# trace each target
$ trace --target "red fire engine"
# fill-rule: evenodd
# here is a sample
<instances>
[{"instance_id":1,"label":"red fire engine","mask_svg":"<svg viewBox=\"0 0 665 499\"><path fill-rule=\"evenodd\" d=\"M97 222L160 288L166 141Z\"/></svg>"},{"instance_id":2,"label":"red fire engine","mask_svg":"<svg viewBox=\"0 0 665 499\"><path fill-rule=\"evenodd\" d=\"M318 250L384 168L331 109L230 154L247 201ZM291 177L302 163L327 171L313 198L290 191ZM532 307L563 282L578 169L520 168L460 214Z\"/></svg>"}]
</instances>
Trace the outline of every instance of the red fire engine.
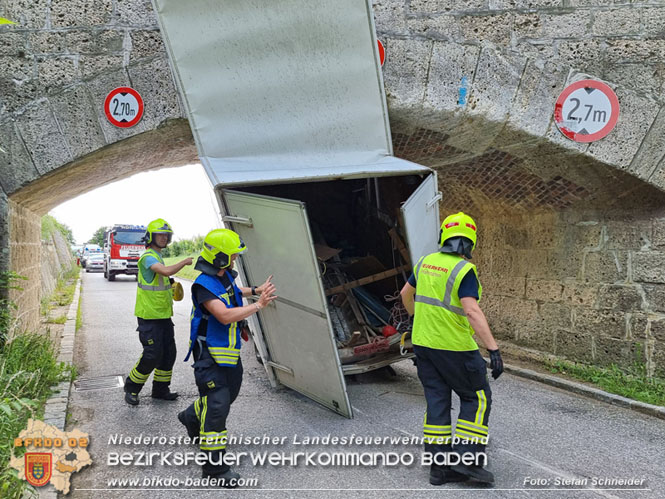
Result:
<instances>
[{"instance_id":1,"label":"red fire engine","mask_svg":"<svg viewBox=\"0 0 665 499\"><path fill-rule=\"evenodd\" d=\"M110 281L114 281L117 274L138 275L138 261L140 256L145 250L143 239L146 230L145 226L117 224L104 233L104 252L105 256L104 269L104 277Z\"/></svg>"}]
</instances>

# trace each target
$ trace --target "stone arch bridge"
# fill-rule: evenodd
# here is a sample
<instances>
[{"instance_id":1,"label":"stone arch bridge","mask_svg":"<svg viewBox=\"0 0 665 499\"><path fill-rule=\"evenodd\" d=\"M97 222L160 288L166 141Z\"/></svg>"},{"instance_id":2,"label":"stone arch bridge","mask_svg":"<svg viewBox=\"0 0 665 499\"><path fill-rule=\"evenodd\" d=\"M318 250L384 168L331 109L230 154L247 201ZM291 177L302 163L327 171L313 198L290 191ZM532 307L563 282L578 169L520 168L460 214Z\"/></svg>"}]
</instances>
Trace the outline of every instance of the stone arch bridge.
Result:
<instances>
[{"instance_id":1,"label":"stone arch bridge","mask_svg":"<svg viewBox=\"0 0 665 499\"><path fill-rule=\"evenodd\" d=\"M665 372L665 109L665 2L658 0L374 0L377 31L388 49L384 73L395 155L436 168L444 198L442 211L465 210L479 219L480 247L476 258L486 292L484 303L494 332L506 345L600 363L645 364L649 373ZM150 0L0 0L0 15L18 24L0 27L0 264L30 278L24 290L14 296L24 325L35 324L39 305L40 216L67 199L140 171L196 162L196 149L176 91ZM614 131L603 140L588 145L572 142L560 135L552 119L554 101L567 83L587 77L602 79L617 91L622 113ZM133 86L146 100L145 117L135 128L121 130L108 125L101 107L107 91L118 86Z\"/></svg>"}]
</instances>

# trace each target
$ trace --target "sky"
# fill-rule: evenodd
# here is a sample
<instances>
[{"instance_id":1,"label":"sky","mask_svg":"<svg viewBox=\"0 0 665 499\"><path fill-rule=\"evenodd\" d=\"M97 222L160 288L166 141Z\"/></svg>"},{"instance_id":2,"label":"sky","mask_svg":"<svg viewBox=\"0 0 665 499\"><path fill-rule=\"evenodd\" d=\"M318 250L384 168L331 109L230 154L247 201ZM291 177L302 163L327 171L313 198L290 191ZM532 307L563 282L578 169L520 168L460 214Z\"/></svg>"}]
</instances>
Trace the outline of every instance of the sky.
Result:
<instances>
[{"instance_id":1,"label":"sky","mask_svg":"<svg viewBox=\"0 0 665 499\"><path fill-rule=\"evenodd\" d=\"M77 244L85 244L99 227L120 224L147 225L152 219L163 218L172 226L174 233L174 240L187 239L199 235L206 235L210 230L221 227L213 191L202 166L199 163L185 166L140 173L128 178L96 189L64 203L51 210L50 215L71 228Z\"/></svg>"}]
</instances>

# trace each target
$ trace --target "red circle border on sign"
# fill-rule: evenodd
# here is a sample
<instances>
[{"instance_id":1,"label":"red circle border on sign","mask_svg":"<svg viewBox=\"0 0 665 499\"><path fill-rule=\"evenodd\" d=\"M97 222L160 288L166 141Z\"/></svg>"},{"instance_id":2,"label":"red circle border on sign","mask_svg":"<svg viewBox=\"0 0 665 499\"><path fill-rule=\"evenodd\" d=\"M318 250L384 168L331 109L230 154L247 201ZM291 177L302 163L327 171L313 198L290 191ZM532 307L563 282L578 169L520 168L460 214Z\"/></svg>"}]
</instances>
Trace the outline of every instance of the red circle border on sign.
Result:
<instances>
[{"instance_id":1,"label":"red circle border on sign","mask_svg":"<svg viewBox=\"0 0 665 499\"><path fill-rule=\"evenodd\" d=\"M377 39L378 50L381 68L384 65L385 61L385 47L381 40Z\"/></svg>"},{"instance_id":2,"label":"red circle border on sign","mask_svg":"<svg viewBox=\"0 0 665 499\"><path fill-rule=\"evenodd\" d=\"M566 137L577 142L584 143L592 142L603 138L610 133L617 123L619 115L619 103L615 92L606 84L600 81L586 79L588 80L581 80L570 85L564 89L557 99L555 105L554 118L558 128ZM606 125L596 133L588 135L581 135L561 125L563 121L563 116L562 112L563 104L570 94L581 88L594 88L603 92L609 98L611 105L611 114L610 119Z\"/></svg>"},{"instance_id":3,"label":"red circle border on sign","mask_svg":"<svg viewBox=\"0 0 665 499\"><path fill-rule=\"evenodd\" d=\"M125 128L129 128L136 125L141 120L144 110L144 103L142 98L137 91L130 87L118 87L111 91L107 96L104 103L104 111L109 122L116 127ZM139 106L138 112L136 117L130 121L124 123L117 120L113 117L110 111L110 103L113 97L119 93L129 93L136 98Z\"/></svg>"}]
</instances>

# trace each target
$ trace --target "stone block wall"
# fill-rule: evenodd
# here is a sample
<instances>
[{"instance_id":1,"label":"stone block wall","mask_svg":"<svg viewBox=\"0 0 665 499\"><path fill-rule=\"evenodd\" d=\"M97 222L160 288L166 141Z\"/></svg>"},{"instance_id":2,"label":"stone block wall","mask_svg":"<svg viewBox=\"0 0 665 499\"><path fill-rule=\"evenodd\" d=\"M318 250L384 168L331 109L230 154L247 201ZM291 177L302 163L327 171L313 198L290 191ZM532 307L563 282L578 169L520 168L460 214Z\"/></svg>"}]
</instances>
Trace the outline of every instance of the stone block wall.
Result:
<instances>
[{"instance_id":1,"label":"stone block wall","mask_svg":"<svg viewBox=\"0 0 665 499\"><path fill-rule=\"evenodd\" d=\"M0 16L14 20L18 26L0 26L0 62L5 69L0 74L0 143L7 146L6 152L0 156L0 186L8 196L61 167L116 142L155 130L171 120L184 118L182 109L165 53L156 19L149 0L3 0L0 4ZM117 128L108 123L103 108L104 99L109 92L118 86L133 86L142 96L145 103L144 117L136 126L125 129ZM122 178L126 173L107 170L105 182Z\"/></svg>"},{"instance_id":2,"label":"stone block wall","mask_svg":"<svg viewBox=\"0 0 665 499\"><path fill-rule=\"evenodd\" d=\"M41 255L40 259L41 267L41 277L40 281L41 285L41 297L50 296L56 288L58 280L63 274L76 266L75 260L73 256L69 245L60 232L54 231L48 239L41 241Z\"/></svg>"},{"instance_id":3,"label":"stone block wall","mask_svg":"<svg viewBox=\"0 0 665 499\"><path fill-rule=\"evenodd\" d=\"M435 167L442 194L441 217L459 211L469 213L479 224L479 244L474 256L484 288L482 307L497 338L519 346L580 361L629 367L636 362L644 364L650 374L665 374L665 337L660 331L665 309L665 194L635 177L588 158L559 153L554 149L544 148L538 157L527 161L497 150L447 165L439 165L440 158L462 157L464 152L446 145L446 135L425 129L419 129L410 135L395 133L393 139L396 155Z\"/></svg>"},{"instance_id":4,"label":"stone block wall","mask_svg":"<svg viewBox=\"0 0 665 499\"><path fill-rule=\"evenodd\" d=\"M17 317L20 329L36 330L39 323L39 310L41 294L41 216L10 200L9 205L10 241L9 246L11 270L27 279L18 282L22 289L18 290L10 290L9 297L17 306Z\"/></svg>"},{"instance_id":5,"label":"stone block wall","mask_svg":"<svg viewBox=\"0 0 665 499\"><path fill-rule=\"evenodd\" d=\"M178 166L196 161L197 157L190 131L182 110L150 0L0 0L0 15L19 24L0 28L0 143L0 268L8 268L29 278L22 292L12 292L12 298L19 303L19 314L25 327L32 327L38 322L40 288L43 283L46 292L52 287L53 277L49 268L40 269L40 217L59 204L91 189L142 171L168 166ZM106 119L102 104L107 93L118 86L132 86L140 92L145 102L144 117L138 125L128 129L114 128ZM55 256L54 248L46 245L43 256Z\"/></svg>"},{"instance_id":6,"label":"stone block wall","mask_svg":"<svg viewBox=\"0 0 665 499\"><path fill-rule=\"evenodd\" d=\"M550 0L544 1L510 0L374 0L377 33L388 49L383 72L393 131L409 138L425 130L440 134L443 153L429 163L433 166L453 164L495 151L501 151L526 162L539 161L542 151L559 156L569 154L557 167L564 167L577 157L591 158L626 172L662 189L665 185L665 153L660 146L665 136L665 71L662 61L665 51L665 30L655 27L665 11L664 0L649 2ZM566 85L585 77L606 80L619 96L621 112L617 126L608 138L589 144L574 143L561 135L552 119L555 100Z\"/></svg>"},{"instance_id":7,"label":"stone block wall","mask_svg":"<svg viewBox=\"0 0 665 499\"><path fill-rule=\"evenodd\" d=\"M665 375L665 244L663 237L665 224L665 205L645 202L648 193L636 192L611 209L571 208L563 212L538 208L529 211L515 210L507 212L506 207L489 204L482 211L460 200L444 202L444 214L463 208L475 217L479 227L479 242L474 257L484 289L482 304L495 336L513 344L574 360L603 365L615 364L629 368L635 363L645 365L649 374Z\"/></svg>"},{"instance_id":8,"label":"stone block wall","mask_svg":"<svg viewBox=\"0 0 665 499\"><path fill-rule=\"evenodd\" d=\"M662 64L665 47L665 3L613 0L374 0L377 33L388 49L384 77L390 111L395 155L435 168L443 196L441 216L462 210L477 218L481 240L475 258L484 287L483 308L498 339L539 351L598 364L645 364L649 373L665 373L665 343L661 332L665 253L660 241L665 207L665 147L665 68ZM620 97L621 113L616 129L603 140L590 144L575 143L563 137L553 123L554 101L566 85L583 77L607 80Z\"/></svg>"}]
</instances>

